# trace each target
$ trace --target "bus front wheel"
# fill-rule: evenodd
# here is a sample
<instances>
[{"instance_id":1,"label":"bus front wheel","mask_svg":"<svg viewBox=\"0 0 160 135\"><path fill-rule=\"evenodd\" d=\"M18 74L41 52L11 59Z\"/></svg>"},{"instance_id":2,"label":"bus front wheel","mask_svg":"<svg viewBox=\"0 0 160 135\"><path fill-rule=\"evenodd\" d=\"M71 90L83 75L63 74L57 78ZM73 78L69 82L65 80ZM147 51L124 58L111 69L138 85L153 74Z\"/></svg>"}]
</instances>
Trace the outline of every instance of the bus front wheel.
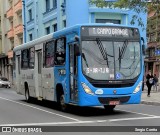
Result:
<instances>
[{"instance_id":1,"label":"bus front wheel","mask_svg":"<svg viewBox=\"0 0 160 135\"><path fill-rule=\"evenodd\" d=\"M104 105L105 110L109 112L112 112L116 106L117 105Z\"/></svg>"}]
</instances>

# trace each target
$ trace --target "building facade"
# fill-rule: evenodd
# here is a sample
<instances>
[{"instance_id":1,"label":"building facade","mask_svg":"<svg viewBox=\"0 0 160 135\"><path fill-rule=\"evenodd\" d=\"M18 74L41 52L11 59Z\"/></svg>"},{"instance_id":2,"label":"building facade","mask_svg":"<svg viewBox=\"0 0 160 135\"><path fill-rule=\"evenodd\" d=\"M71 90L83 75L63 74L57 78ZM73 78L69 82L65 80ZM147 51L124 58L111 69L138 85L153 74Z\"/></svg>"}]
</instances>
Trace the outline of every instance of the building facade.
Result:
<instances>
[{"instance_id":1,"label":"building facade","mask_svg":"<svg viewBox=\"0 0 160 135\"><path fill-rule=\"evenodd\" d=\"M145 59L146 75L149 69L150 70L151 70L153 74L155 74L159 77L160 77L160 73L159 75L160 69L160 13L155 13L154 11L150 11L148 15L148 24L147 31L148 43L147 54Z\"/></svg>"},{"instance_id":2,"label":"building facade","mask_svg":"<svg viewBox=\"0 0 160 135\"><path fill-rule=\"evenodd\" d=\"M64 5L65 8L65 0L40 0L22 0L23 4L23 13L24 31L24 42L27 42L45 35L50 33L61 29L65 27L66 27L65 21L66 23L66 17L65 12L61 9L63 9L62 5Z\"/></svg>"},{"instance_id":3,"label":"building facade","mask_svg":"<svg viewBox=\"0 0 160 135\"><path fill-rule=\"evenodd\" d=\"M134 14L136 14L135 12L128 9L116 9L102 8L98 8L94 5L90 5L88 0L36 0L23 0L23 5L24 13L23 11L24 29L24 42L27 42L45 35L64 28L72 26L76 24L89 23L113 23L127 25L131 25L130 23ZM146 22L147 14L143 13L141 13L137 15L141 17L146 27ZM146 42L146 31L144 30L145 31L141 31L141 32ZM137 22L135 22L134 26L136 26L142 29L140 25L139 27Z\"/></svg>"},{"instance_id":4,"label":"building facade","mask_svg":"<svg viewBox=\"0 0 160 135\"><path fill-rule=\"evenodd\" d=\"M20 0L0 0L1 5L1 19L2 39L1 49L0 56L0 67L1 75L8 78L12 83L13 77L13 49L14 47L23 43L23 32L22 13L22 1Z\"/></svg>"}]
</instances>

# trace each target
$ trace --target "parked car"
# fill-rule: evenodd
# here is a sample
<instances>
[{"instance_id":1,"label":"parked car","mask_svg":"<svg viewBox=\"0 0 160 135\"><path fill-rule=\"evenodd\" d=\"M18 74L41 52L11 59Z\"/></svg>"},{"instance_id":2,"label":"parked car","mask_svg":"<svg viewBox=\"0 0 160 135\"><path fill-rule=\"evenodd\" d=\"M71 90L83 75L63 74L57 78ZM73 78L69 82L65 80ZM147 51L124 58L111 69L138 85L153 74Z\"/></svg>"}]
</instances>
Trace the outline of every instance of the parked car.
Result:
<instances>
[{"instance_id":1,"label":"parked car","mask_svg":"<svg viewBox=\"0 0 160 135\"><path fill-rule=\"evenodd\" d=\"M0 87L10 88L11 87L11 83L9 82L7 78L4 77L0 77Z\"/></svg>"}]
</instances>

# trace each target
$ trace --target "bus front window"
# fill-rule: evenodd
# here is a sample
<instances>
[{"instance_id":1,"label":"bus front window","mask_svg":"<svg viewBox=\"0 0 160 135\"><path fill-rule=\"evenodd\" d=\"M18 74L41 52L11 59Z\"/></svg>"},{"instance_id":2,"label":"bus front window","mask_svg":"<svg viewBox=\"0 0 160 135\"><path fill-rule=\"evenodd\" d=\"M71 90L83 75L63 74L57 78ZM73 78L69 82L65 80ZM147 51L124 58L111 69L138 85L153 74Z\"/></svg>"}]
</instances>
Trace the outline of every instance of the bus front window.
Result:
<instances>
[{"instance_id":1,"label":"bus front window","mask_svg":"<svg viewBox=\"0 0 160 135\"><path fill-rule=\"evenodd\" d=\"M99 39L94 40L96 41L82 41L82 61L83 73L88 77L95 80L119 80L132 79L136 77L140 74L140 68L141 70L140 63L140 45L138 41L136 42L127 41L127 40L122 42L106 41L102 41Z\"/></svg>"}]
</instances>

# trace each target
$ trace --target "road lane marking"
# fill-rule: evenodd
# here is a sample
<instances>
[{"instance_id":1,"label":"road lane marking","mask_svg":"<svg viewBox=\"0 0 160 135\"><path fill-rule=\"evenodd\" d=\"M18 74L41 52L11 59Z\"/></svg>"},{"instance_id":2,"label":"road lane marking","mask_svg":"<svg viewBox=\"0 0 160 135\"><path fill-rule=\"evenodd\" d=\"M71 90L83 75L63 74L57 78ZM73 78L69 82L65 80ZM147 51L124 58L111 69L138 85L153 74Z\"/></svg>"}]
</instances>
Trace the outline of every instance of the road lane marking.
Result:
<instances>
[{"instance_id":1,"label":"road lane marking","mask_svg":"<svg viewBox=\"0 0 160 135\"><path fill-rule=\"evenodd\" d=\"M61 125L65 124L63 125L77 124L91 123L97 123L97 121L75 121L71 122L57 122L43 123L28 123L14 124L1 124L0 126L37 126L44 125L42 126L49 125Z\"/></svg>"},{"instance_id":2,"label":"road lane marking","mask_svg":"<svg viewBox=\"0 0 160 135\"><path fill-rule=\"evenodd\" d=\"M142 113L130 111L120 109L116 109L114 110L121 111L131 113L142 115L148 116L151 117L158 117L155 115L153 115Z\"/></svg>"},{"instance_id":3,"label":"road lane marking","mask_svg":"<svg viewBox=\"0 0 160 135\"><path fill-rule=\"evenodd\" d=\"M144 119L142 120L153 119L159 119L160 117L160 116L156 117L146 117L132 118L115 119L103 120L89 121L80 121L66 122L57 122L43 123L27 123L13 124L1 124L0 126L50 126L57 125L55 126L60 125L67 125L78 124L82 124L97 123L111 122L126 121L136 120L140 120Z\"/></svg>"},{"instance_id":4,"label":"road lane marking","mask_svg":"<svg viewBox=\"0 0 160 135\"><path fill-rule=\"evenodd\" d=\"M48 111L45 110L40 108L29 105L22 103L18 102L8 99L1 97L0 98L1 99L6 100L11 102L19 104L25 106L39 110L47 113L55 115L66 118L72 120L76 121L80 121L80 120L66 116L59 114Z\"/></svg>"},{"instance_id":5,"label":"road lane marking","mask_svg":"<svg viewBox=\"0 0 160 135\"><path fill-rule=\"evenodd\" d=\"M136 120L140 120L145 119L143 120L148 119L159 119L160 117L160 116L156 116L158 117L145 117L131 118L127 118L113 119L108 120L111 122L124 121Z\"/></svg>"}]
</instances>

